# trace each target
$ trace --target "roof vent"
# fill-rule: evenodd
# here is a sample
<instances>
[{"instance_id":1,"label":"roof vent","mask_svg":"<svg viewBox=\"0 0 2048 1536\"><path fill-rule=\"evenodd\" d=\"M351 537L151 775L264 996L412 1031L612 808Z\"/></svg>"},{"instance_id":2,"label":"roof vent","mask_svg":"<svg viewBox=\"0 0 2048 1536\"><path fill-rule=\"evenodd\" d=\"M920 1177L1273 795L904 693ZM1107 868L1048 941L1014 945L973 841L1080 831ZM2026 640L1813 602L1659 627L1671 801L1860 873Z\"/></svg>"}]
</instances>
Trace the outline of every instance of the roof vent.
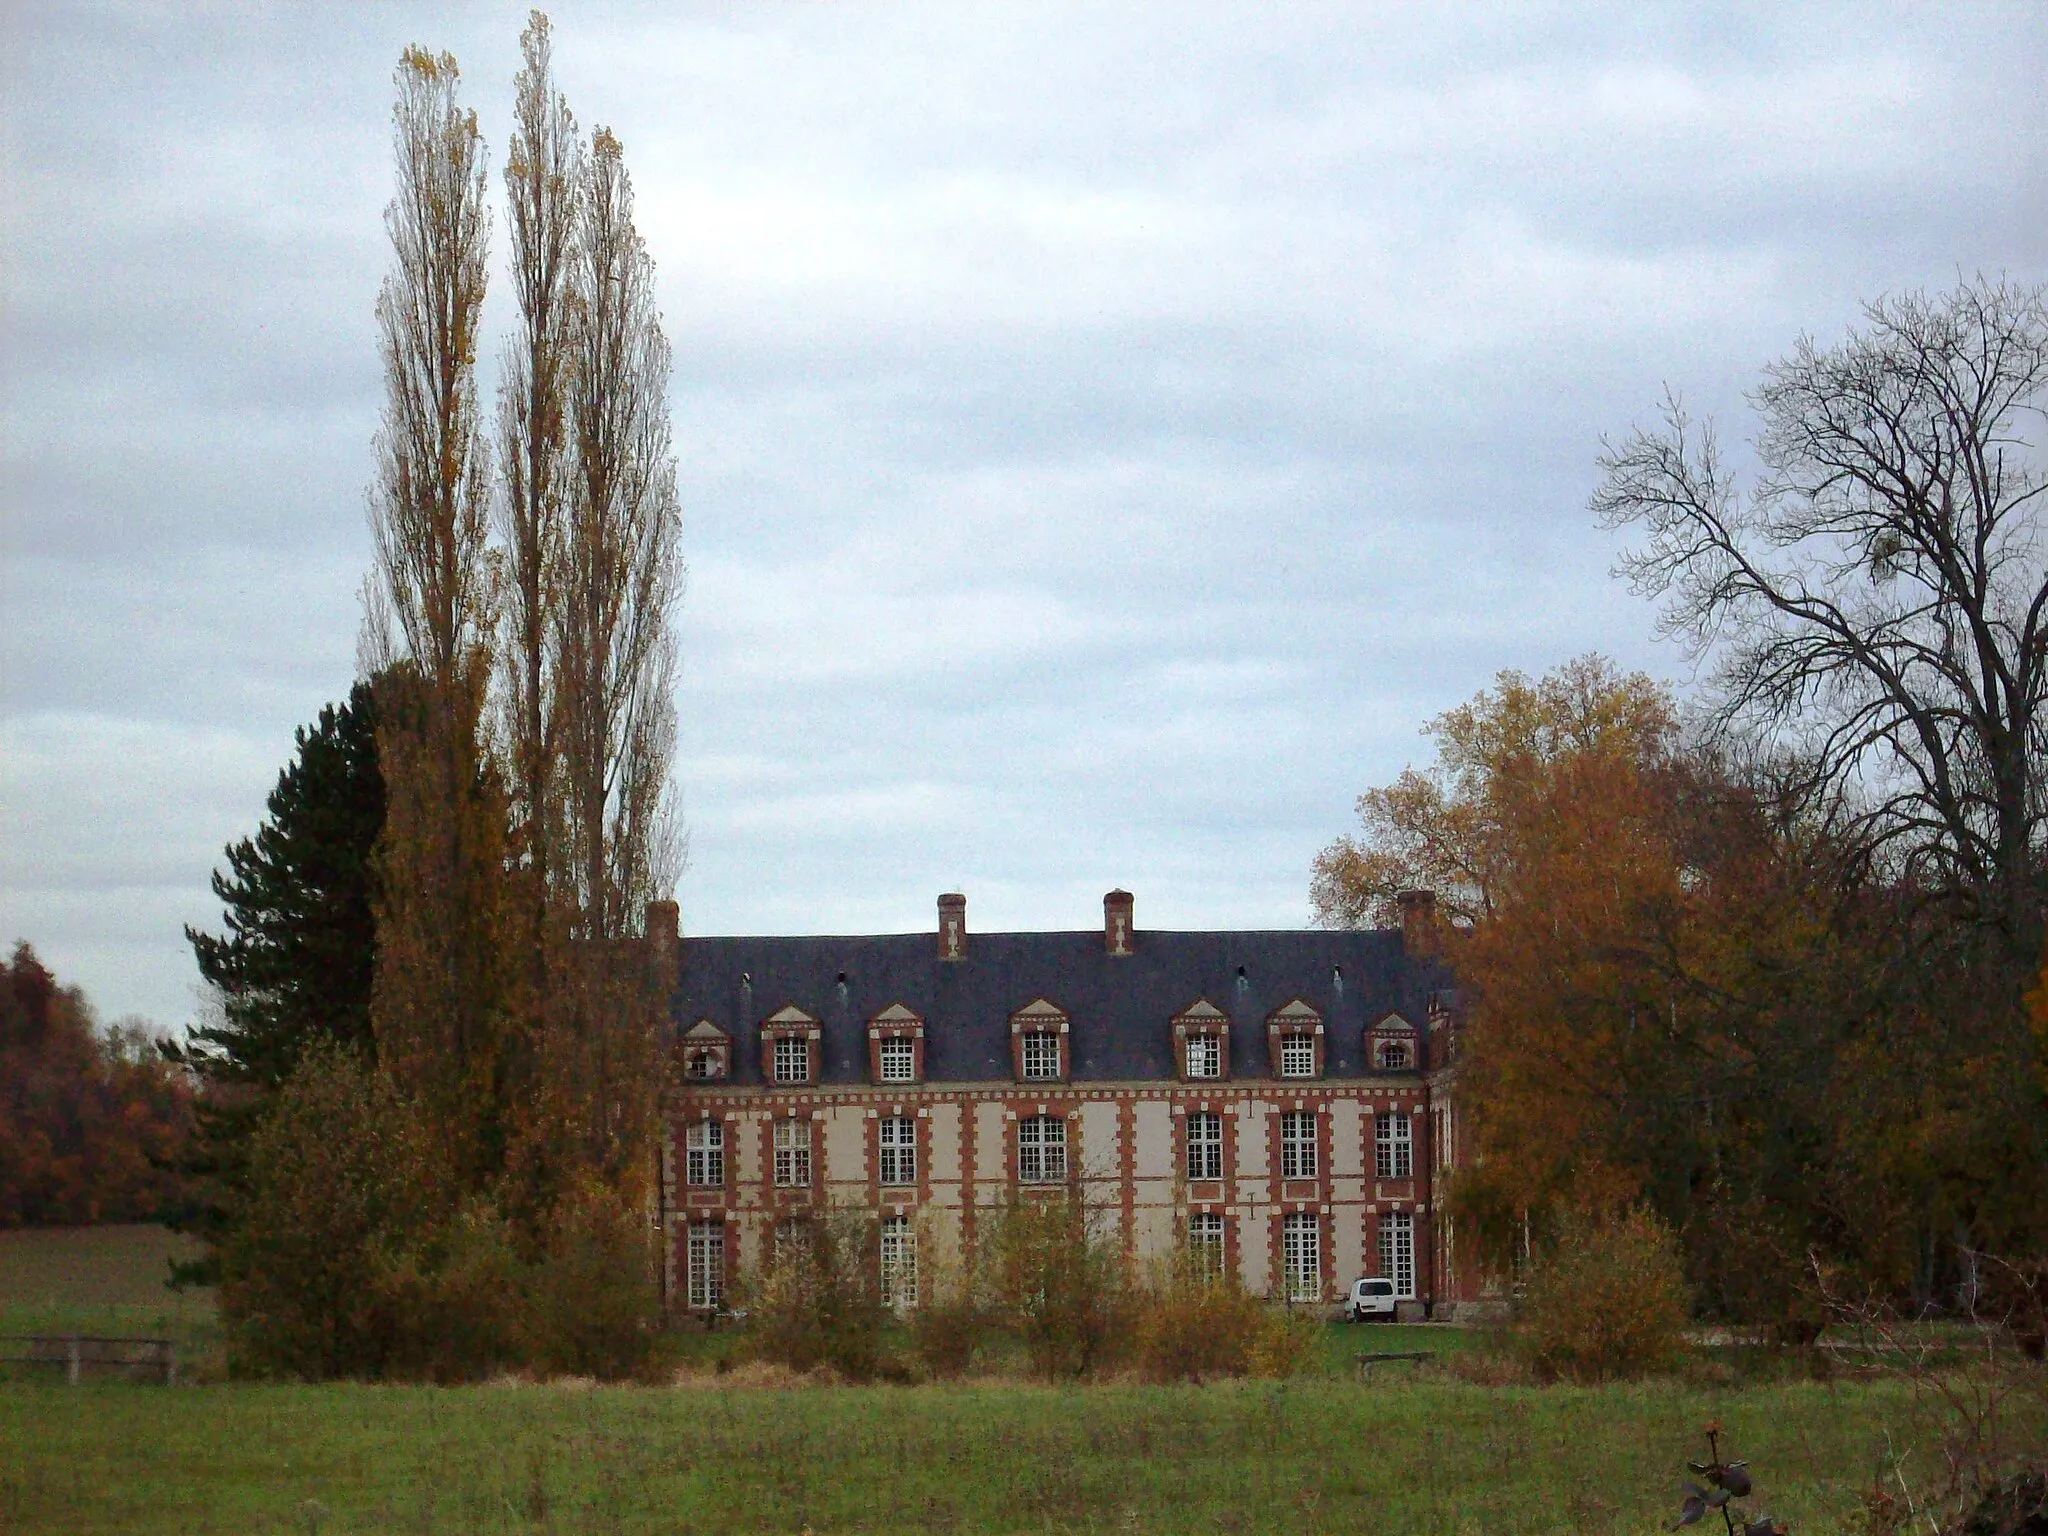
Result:
<instances>
[{"instance_id":1,"label":"roof vent","mask_svg":"<svg viewBox=\"0 0 2048 1536\"><path fill-rule=\"evenodd\" d=\"M1134 936L1134 899L1131 893L1119 888L1108 893L1103 897L1106 952L1112 956L1126 957L1131 954Z\"/></svg>"}]
</instances>

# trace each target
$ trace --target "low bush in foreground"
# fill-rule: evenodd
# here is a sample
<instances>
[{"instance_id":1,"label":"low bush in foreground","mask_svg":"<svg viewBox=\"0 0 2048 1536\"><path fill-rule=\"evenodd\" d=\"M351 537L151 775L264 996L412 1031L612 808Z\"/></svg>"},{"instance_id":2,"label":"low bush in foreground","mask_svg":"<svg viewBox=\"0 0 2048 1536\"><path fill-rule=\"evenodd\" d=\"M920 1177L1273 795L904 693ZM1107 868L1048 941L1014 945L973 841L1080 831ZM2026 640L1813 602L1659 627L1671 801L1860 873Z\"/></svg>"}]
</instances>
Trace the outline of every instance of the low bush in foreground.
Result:
<instances>
[{"instance_id":1,"label":"low bush in foreground","mask_svg":"<svg viewBox=\"0 0 2048 1536\"><path fill-rule=\"evenodd\" d=\"M1554 1245L1533 1270L1511 1334L1518 1351L1539 1376L1585 1382L1634 1378L1675 1367L1684 1358L1690 1305L1680 1250L1671 1232L1652 1212L1639 1208L1614 1216L1572 1216L1562 1222Z\"/></svg>"}]
</instances>

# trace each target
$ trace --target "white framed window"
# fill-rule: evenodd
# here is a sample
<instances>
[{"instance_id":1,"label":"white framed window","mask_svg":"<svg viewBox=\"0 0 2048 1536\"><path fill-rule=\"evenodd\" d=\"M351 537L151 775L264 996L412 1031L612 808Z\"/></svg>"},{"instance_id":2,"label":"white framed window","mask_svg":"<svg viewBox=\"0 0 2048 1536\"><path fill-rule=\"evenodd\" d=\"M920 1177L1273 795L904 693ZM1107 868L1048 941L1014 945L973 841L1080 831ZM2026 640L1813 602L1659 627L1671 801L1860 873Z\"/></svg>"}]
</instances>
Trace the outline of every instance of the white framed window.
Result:
<instances>
[{"instance_id":1,"label":"white framed window","mask_svg":"<svg viewBox=\"0 0 2048 1536\"><path fill-rule=\"evenodd\" d=\"M1020 1183L1062 1183L1067 1178L1067 1126L1063 1118L1047 1115L1036 1115L1020 1119L1018 1129L1018 1166Z\"/></svg>"},{"instance_id":2,"label":"white framed window","mask_svg":"<svg viewBox=\"0 0 2048 1536\"><path fill-rule=\"evenodd\" d=\"M1319 1302L1322 1293L1319 1218L1315 1213L1295 1213L1283 1217L1283 1257L1287 1300L1294 1302Z\"/></svg>"},{"instance_id":3,"label":"white framed window","mask_svg":"<svg viewBox=\"0 0 2048 1536\"><path fill-rule=\"evenodd\" d=\"M808 1187L812 1181L812 1126L810 1120L789 1118L775 1120L773 1136L774 1158L774 1182L779 1187Z\"/></svg>"},{"instance_id":4,"label":"white framed window","mask_svg":"<svg viewBox=\"0 0 2048 1536\"><path fill-rule=\"evenodd\" d=\"M1415 1272L1413 1215L1406 1212L1388 1212L1379 1217L1379 1250L1381 1275L1393 1283L1395 1297L1411 1301L1415 1296Z\"/></svg>"},{"instance_id":5,"label":"white framed window","mask_svg":"<svg viewBox=\"0 0 2048 1536\"><path fill-rule=\"evenodd\" d=\"M1437 1169L1447 1171L1452 1167L1454 1147L1453 1140L1452 1105L1446 1102L1436 1106L1434 1112L1434 1161Z\"/></svg>"},{"instance_id":6,"label":"white framed window","mask_svg":"<svg viewBox=\"0 0 2048 1536\"><path fill-rule=\"evenodd\" d=\"M686 1133L686 1184L693 1186L722 1186L725 1181L723 1157L724 1146L723 1125L721 1121L707 1119L690 1125Z\"/></svg>"},{"instance_id":7,"label":"white framed window","mask_svg":"<svg viewBox=\"0 0 2048 1536\"><path fill-rule=\"evenodd\" d=\"M1316 1113L1310 1111L1284 1111L1281 1118L1282 1179L1308 1179L1317 1177L1318 1170Z\"/></svg>"},{"instance_id":8,"label":"white framed window","mask_svg":"<svg viewBox=\"0 0 2048 1536\"><path fill-rule=\"evenodd\" d=\"M725 1267L725 1232L723 1221L694 1221L689 1224L686 1246L686 1286L688 1307L698 1310L716 1310L722 1305Z\"/></svg>"},{"instance_id":9,"label":"white framed window","mask_svg":"<svg viewBox=\"0 0 2048 1536\"><path fill-rule=\"evenodd\" d=\"M1281 1037L1281 1077L1286 1078L1314 1078L1316 1074L1315 1037L1309 1034L1295 1033Z\"/></svg>"},{"instance_id":10,"label":"white framed window","mask_svg":"<svg viewBox=\"0 0 2048 1536\"><path fill-rule=\"evenodd\" d=\"M1186 1114L1186 1154L1187 1178L1192 1181L1213 1181L1222 1179L1223 1157L1222 1116L1216 1112L1194 1111Z\"/></svg>"},{"instance_id":11,"label":"white framed window","mask_svg":"<svg viewBox=\"0 0 2048 1536\"><path fill-rule=\"evenodd\" d=\"M1224 1217L1215 1213L1197 1213L1190 1216L1188 1236L1191 1267L1196 1275L1205 1280L1215 1280L1223 1275L1225 1263Z\"/></svg>"},{"instance_id":12,"label":"white framed window","mask_svg":"<svg viewBox=\"0 0 2048 1536\"><path fill-rule=\"evenodd\" d=\"M1376 1118L1376 1177L1383 1179L1404 1179L1412 1177L1412 1121L1405 1112L1381 1112Z\"/></svg>"},{"instance_id":13,"label":"white framed window","mask_svg":"<svg viewBox=\"0 0 2048 1536\"><path fill-rule=\"evenodd\" d=\"M879 1182L883 1185L914 1185L917 1181L916 1120L907 1116L889 1116L880 1119L878 1142Z\"/></svg>"},{"instance_id":14,"label":"white framed window","mask_svg":"<svg viewBox=\"0 0 2048 1536\"><path fill-rule=\"evenodd\" d=\"M1190 1035L1185 1041L1185 1075L1191 1079L1218 1079L1221 1074L1221 1039L1214 1035Z\"/></svg>"},{"instance_id":15,"label":"white framed window","mask_svg":"<svg viewBox=\"0 0 2048 1536\"><path fill-rule=\"evenodd\" d=\"M1025 1080L1057 1080L1060 1076L1060 1037L1056 1033L1040 1031L1022 1034L1021 1049L1023 1076Z\"/></svg>"},{"instance_id":16,"label":"white framed window","mask_svg":"<svg viewBox=\"0 0 2048 1536\"><path fill-rule=\"evenodd\" d=\"M1378 1057L1379 1070L1383 1072L1398 1072L1408 1070L1410 1063L1407 1045L1395 1042L1384 1042L1379 1046Z\"/></svg>"},{"instance_id":17,"label":"white framed window","mask_svg":"<svg viewBox=\"0 0 2048 1536\"><path fill-rule=\"evenodd\" d=\"M800 1036L783 1036L775 1038L773 1053L774 1081L779 1084L800 1084L810 1081L810 1041Z\"/></svg>"},{"instance_id":18,"label":"white framed window","mask_svg":"<svg viewBox=\"0 0 2048 1536\"><path fill-rule=\"evenodd\" d=\"M689 1051L686 1057L686 1076L695 1080L709 1080L724 1077L723 1051L717 1047L698 1047Z\"/></svg>"},{"instance_id":19,"label":"white framed window","mask_svg":"<svg viewBox=\"0 0 2048 1536\"><path fill-rule=\"evenodd\" d=\"M881 1221L879 1274L881 1299L884 1306L900 1310L916 1306L918 1299L917 1239L914 1226L909 1216L888 1216Z\"/></svg>"},{"instance_id":20,"label":"white framed window","mask_svg":"<svg viewBox=\"0 0 2048 1536\"><path fill-rule=\"evenodd\" d=\"M887 1083L910 1083L915 1081L916 1044L914 1040L906 1038L890 1038L881 1041L879 1047L880 1081Z\"/></svg>"}]
</instances>

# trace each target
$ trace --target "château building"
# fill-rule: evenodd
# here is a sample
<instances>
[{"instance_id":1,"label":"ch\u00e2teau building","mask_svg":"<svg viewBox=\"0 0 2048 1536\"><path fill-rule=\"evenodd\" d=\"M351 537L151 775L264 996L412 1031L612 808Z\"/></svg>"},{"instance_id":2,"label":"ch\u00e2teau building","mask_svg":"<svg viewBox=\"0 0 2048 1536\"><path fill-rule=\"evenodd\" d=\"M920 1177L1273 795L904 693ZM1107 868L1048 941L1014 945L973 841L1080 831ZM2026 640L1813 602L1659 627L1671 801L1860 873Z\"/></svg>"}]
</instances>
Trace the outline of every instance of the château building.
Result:
<instances>
[{"instance_id":1,"label":"ch\u00e2teau building","mask_svg":"<svg viewBox=\"0 0 2048 1536\"><path fill-rule=\"evenodd\" d=\"M668 1237L668 1293L678 1308L713 1311L796 1224L826 1209L856 1207L877 1218L884 1291L892 1305L915 1305L921 1258L966 1253L990 1207L1036 1190L1076 1190L1106 1215L1139 1260L1188 1243L1206 1265L1234 1272L1251 1291L1297 1302L1334 1302L1358 1276L1391 1278L1406 1316L1445 1315L1459 1299L1448 1223L1435 1212L1435 1193L1454 1151L1452 978L1438 953L1433 896L1405 893L1399 930L1150 932L1138 929L1130 893L1107 894L1100 931L970 933L964 896L939 896L935 931L877 936L679 938L674 904L651 906L648 932L674 959L660 1217Z\"/></svg>"}]
</instances>

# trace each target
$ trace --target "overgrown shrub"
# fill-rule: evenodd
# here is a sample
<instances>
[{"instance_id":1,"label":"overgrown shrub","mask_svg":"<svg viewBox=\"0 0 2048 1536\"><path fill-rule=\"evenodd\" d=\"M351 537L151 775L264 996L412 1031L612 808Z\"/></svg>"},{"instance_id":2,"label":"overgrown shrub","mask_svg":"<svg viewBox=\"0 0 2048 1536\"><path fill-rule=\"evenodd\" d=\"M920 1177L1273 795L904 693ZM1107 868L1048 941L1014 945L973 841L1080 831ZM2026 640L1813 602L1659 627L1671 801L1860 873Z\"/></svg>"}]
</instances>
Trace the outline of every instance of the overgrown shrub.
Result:
<instances>
[{"instance_id":1,"label":"overgrown shrub","mask_svg":"<svg viewBox=\"0 0 2048 1536\"><path fill-rule=\"evenodd\" d=\"M921 1255L923 1274L922 1295L907 1319L916 1356L926 1373L935 1378L954 1379L968 1372L989 1330L986 1309L971 1270L952 1255Z\"/></svg>"},{"instance_id":2,"label":"overgrown shrub","mask_svg":"<svg viewBox=\"0 0 2048 1536\"><path fill-rule=\"evenodd\" d=\"M645 1216L631 1190L621 1191L586 1173L578 1175L557 1199L544 1228L544 1251L531 1273L524 1326L529 1350L537 1362L555 1371L610 1379L639 1374L650 1360L663 1319L655 1269L658 1257Z\"/></svg>"},{"instance_id":3,"label":"overgrown shrub","mask_svg":"<svg viewBox=\"0 0 2048 1536\"><path fill-rule=\"evenodd\" d=\"M1160 1381L1201 1381L1213 1377L1288 1376L1299 1370L1314 1342L1316 1325L1307 1315L1272 1305L1245 1290L1235 1275L1209 1277L1186 1255L1154 1268L1147 1285L1132 1299L1131 1346L1134 1363L1145 1375Z\"/></svg>"},{"instance_id":4,"label":"overgrown shrub","mask_svg":"<svg viewBox=\"0 0 2048 1536\"><path fill-rule=\"evenodd\" d=\"M1047 1380L1078 1378L1112 1361L1126 1339L1130 1291L1121 1245L1102 1216L1078 1193L1013 1196L1008 1204L984 1216L981 1243L981 1282L991 1324L1012 1333L1022 1345L1033 1374Z\"/></svg>"},{"instance_id":5,"label":"overgrown shrub","mask_svg":"<svg viewBox=\"0 0 2048 1536\"><path fill-rule=\"evenodd\" d=\"M773 1249L758 1272L751 1310L753 1351L764 1360L804 1372L825 1365L852 1381L872 1380L881 1369L881 1330L883 1321L878 1268L879 1234L873 1217L857 1212L833 1212L784 1223Z\"/></svg>"},{"instance_id":6,"label":"overgrown shrub","mask_svg":"<svg viewBox=\"0 0 2048 1536\"><path fill-rule=\"evenodd\" d=\"M1588 1381L1636 1377L1675 1366L1683 1356L1690 1304L1679 1247L1671 1231L1650 1211L1639 1207L1617 1216L1573 1214L1560 1221L1555 1242L1534 1267L1511 1333L1518 1351L1539 1376Z\"/></svg>"},{"instance_id":7,"label":"overgrown shrub","mask_svg":"<svg viewBox=\"0 0 2048 1536\"><path fill-rule=\"evenodd\" d=\"M247 1209L223 1248L220 1305L235 1362L242 1368L318 1379L343 1374L380 1374L394 1354L387 1287L395 1253L403 1251L429 1219L435 1196L434 1165L418 1120L384 1080L344 1050L309 1050L252 1140Z\"/></svg>"}]
</instances>

